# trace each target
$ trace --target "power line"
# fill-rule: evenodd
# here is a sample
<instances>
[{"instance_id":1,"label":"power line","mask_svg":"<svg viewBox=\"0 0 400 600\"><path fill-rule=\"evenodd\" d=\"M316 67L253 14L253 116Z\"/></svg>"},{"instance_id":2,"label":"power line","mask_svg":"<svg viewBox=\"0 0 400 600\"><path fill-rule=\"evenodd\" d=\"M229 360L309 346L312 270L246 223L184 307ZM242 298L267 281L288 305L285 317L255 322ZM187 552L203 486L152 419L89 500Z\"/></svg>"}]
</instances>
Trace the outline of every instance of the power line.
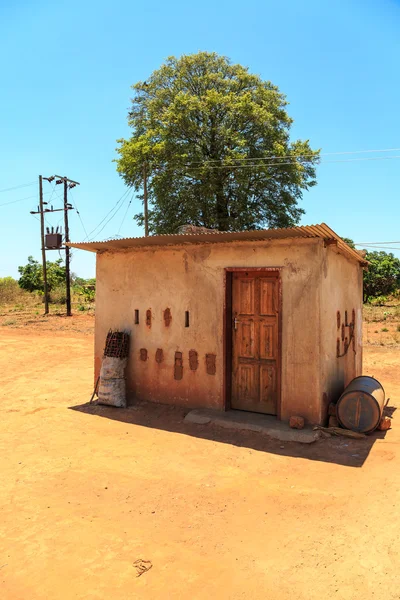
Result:
<instances>
[{"instance_id":1,"label":"power line","mask_svg":"<svg viewBox=\"0 0 400 600\"><path fill-rule=\"evenodd\" d=\"M369 245L380 245L378 246L389 244L400 244L400 241L392 241L388 242L367 242L355 243L355 245L364 245L362 244Z\"/></svg>"},{"instance_id":2,"label":"power line","mask_svg":"<svg viewBox=\"0 0 400 600\"><path fill-rule=\"evenodd\" d=\"M20 199L12 201L6 203L0 204L0 207L6 206L12 204L13 204L27 200L34 198L37 199L37 194L27 197ZM44 195L51 193L52 192L46 192Z\"/></svg>"},{"instance_id":3,"label":"power line","mask_svg":"<svg viewBox=\"0 0 400 600\"><path fill-rule=\"evenodd\" d=\"M127 193L129 190L129 188L128 188L115 204L105 216L93 230L89 233L88 238L94 233L111 213L118 205Z\"/></svg>"},{"instance_id":4,"label":"power line","mask_svg":"<svg viewBox=\"0 0 400 600\"><path fill-rule=\"evenodd\" d=\"M116 215L122 207L124 204L126 200L126 197L125 197L122 203L116 209L114 213L110 217L99 231L97 231L96 236L98 236L104 229L108 224Z\"/></svg>"},{"instance_id":5,"label":"power line","mask_svg":"<svg viewBox=\"0 0 400 600\"><path fill-rule=\"evenodd\" d=\"M275 163L269 163L237 165L223 165L215 166L204 163L202 167L190 167L190 165L186 165L186 169L195 170L201 170L206 167L210 169L234 169L247 168L258 169L268 167L277 167L286 165L301 164L294 162L277 162ZM383 157L379 157L346 159L329 161L321 161L320 165L321 164L338 163L344 163L360 161L372 161L387 160L396 159L400 158L400 155L394 155L396 156Z\"/></svg>"},{"instance_id":6,"label":"power line","mask_svg":"<svg viewBox=\"0 0 400 600\"><path fill-rule=\"evenodd\" d=\"M25 187L28 187L36 184L36 181L34 181L34 182L22 184L13 187L7 188L0 190L0 193L3 192L11 191L17 189Z\"/></svg>"},{"instance_id":7,"label":"power line","mask_svg":"<svg viewBox=\"0 0 400 600\"><path fill-rule=\"evenodd\" d=\"M70 190L70 195L73 196L73 204L74 202L76 212L81 223L83 229L87 239L88 236L87 231L84 224L79 211L78 208L78 206L75 198L72 194L71 187Z\"/></svg>"},{"instance_id":8,"label":"power line","mask_svg":"<svg viewBox=\"0 0 400 600\"><path fill-rule=\"evenodd\" d=\"M131 197L129 202L125 213L119 228L117 233L117 237L118 236L120 232L127 215L129 209L131 205L133 197L133 190L131 196Z\"/></svg>"},{"instance_id":9,"label":"power line","mask_svg":"<svg viewBox=\"0 0 400 600\"><path fill-rule=\"evenodd\" d=\"M84 241L90 237L101 225L107 218L115 209L118 205L124 198L129 192L129 191L132 187L133 186L129 186L127 189L115 204L95 228L92 230ZM98 235L99 232L95 234ZM88 240L91 241L93 240Z\"/></svg>"},{"instance_id":10,"label":"power line","mask_svg":"<svg viewBox=\"0 0 400 600\"><path fill-rule=\"evenodd\" d=\"M370 251L382 249L380 250L393 250L400 251L400 247L381 246L364 246L360 249L364 249Z\"/></svg>"},{"instance_id":11,"label":"power line","mask_svg":"<svg viewBox=\"0 0 400 600\"><path fill-rule=\"evenodd\" d=\"M366 150L348 151L333 152L325 153L321 153L316 156L315 152L306 154L298 154L294 153L268 157L259 157L249 158L245 157L239 158L230 158L230 160L237 161L252 161L279 160L287 158L300 158L313 157L317 158L321 156L349 155L353 154L374 153L378 153L400 151L400 148L391 148L387 149ZM227 159L210 159L205 161L192 161L194 162L191 164L219 162Z\"/></svg>"},{"instance_id":12,"label":"power line","mask_svg":"<svg viewBox=\"0 0 400 600\"><path fill-rule=\"evenodd\" d=\"M53 197L54 193L56 190L57 189L55 183L52 188L51 195L48 201L48 203L50 203ZM56 198L58 199L62 199L60 195L57 192Z\"/></svg>"}]
</instances>

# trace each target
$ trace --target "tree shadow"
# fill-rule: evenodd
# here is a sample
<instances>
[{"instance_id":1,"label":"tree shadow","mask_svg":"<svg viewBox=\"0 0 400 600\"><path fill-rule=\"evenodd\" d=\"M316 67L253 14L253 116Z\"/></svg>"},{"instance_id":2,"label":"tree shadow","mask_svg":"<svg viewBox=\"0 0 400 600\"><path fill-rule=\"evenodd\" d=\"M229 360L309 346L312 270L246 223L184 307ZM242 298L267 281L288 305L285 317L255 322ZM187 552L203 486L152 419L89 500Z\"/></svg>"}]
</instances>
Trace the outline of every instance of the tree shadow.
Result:
<instances>
[{"instance_id":1,"label":"tree shadow","mask_svg":"<svg viewBox=\"0 0 400 600\"><path fill-rule=\"evenodd\" d=\"M244 430L230 430L211 423L203 425L186 422L184 418L190 410L179 407L143 402L139 402L127 408L117 408L98 404L94 402L70 407L70 409L92 416L100 417L124 423L129 426L135 426L146 427L223 443L239 447L246 447L257 451L336 464L349 467L361 467L365 462L376 440L381 440L385 438L387 431L376 431L362 439L355 439L333 436L326 438L322 438L313 443L283 442L273 439L262 433ZM391 416L397 407L386 407L386 414Z\"/></svg>"}]
</instances>

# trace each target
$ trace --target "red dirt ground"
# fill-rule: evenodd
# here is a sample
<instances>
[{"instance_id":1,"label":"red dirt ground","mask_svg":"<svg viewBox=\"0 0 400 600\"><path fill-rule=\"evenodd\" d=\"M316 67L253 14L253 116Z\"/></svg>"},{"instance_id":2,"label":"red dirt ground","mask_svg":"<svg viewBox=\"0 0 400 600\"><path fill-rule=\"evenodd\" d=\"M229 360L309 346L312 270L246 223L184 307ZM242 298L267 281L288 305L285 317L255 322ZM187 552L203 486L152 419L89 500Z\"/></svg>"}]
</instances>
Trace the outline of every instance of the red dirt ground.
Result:
<instances>
[{"instance_id":1,"label":"red dirt ground","mask_svg":"<svg viewBox=\"0 0 400 600\"><path fill-rule=\"evenodd\" d=\"M396 426L386 434L375 434L362 441L333 438L310 445L281 444L258 434L231 432L210 426L185 425L182 410L146 405L124 410L86 405L92 390L92 318L85 314L69 319L53 317L45 321L45 326L0 327L0 398L2 433L0 439L0 597L6 600L79 599L124 600L141 598L314 600L318 598L395 600L400 597L397 574L400 555L399 525L400 473L398 465L400 432ZM400 350L369 346L365 349L364 372L381 379L394 407L400 398ZM138 559L151 560L153 567L138 578L133 563Z\"/></svg>"}]
</instances>

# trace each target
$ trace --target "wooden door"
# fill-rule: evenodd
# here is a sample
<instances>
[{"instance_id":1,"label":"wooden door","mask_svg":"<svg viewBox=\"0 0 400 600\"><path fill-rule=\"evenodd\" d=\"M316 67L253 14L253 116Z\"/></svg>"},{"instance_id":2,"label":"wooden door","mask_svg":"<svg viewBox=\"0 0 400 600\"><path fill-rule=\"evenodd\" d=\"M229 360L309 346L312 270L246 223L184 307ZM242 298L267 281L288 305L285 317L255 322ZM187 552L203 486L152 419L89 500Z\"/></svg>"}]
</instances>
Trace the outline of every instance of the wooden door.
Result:
<instances>
[{"instance_id":1,"label":"wooden door","mask_svg":"<svg viewBox=\"0 0 400 600\"><path fill-rule=\"evenodd\" d=\"M276 415L279 396L280 380L279 332L279 272L247 272L234 272L232 280L232 316L233 320L232 335L232 393L231 408Z\"/></svg>"}]
</instances>

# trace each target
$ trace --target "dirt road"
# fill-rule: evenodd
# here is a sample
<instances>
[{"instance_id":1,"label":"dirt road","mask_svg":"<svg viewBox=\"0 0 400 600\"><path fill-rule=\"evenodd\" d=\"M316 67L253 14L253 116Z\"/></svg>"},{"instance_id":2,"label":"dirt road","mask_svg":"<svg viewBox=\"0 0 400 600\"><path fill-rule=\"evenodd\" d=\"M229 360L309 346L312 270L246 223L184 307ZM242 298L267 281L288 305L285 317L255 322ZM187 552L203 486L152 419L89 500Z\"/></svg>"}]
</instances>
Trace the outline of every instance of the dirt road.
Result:
<instances>
[{"instance_id":1,"label":"dirt road","mask_svg":"<svg viewBox=\"0 0 400 600\"><path fill-rule=\"evenodd\" d=\"M384 438L377 435L363 442L334 439L307 446L269 441L258 434L234 434L208 426L184 425L180 409L143 406L125 411L101 407L84 407L92 391L92 336L86 333L1 328L0 335L0 408L1 412L0 463L0 597L5 600L102 599L109 600L191 598L310 600L323 598L392 600L400 597L397 574L400 556L399 519L400 473L398 469L400 430L396 425ZM376 347L365 352L365 372L381 379L394 404L399 399L400 351ZM138 578L133 563L139 558L152 561L152 568Z\"/></svg>"}]
</instances>

